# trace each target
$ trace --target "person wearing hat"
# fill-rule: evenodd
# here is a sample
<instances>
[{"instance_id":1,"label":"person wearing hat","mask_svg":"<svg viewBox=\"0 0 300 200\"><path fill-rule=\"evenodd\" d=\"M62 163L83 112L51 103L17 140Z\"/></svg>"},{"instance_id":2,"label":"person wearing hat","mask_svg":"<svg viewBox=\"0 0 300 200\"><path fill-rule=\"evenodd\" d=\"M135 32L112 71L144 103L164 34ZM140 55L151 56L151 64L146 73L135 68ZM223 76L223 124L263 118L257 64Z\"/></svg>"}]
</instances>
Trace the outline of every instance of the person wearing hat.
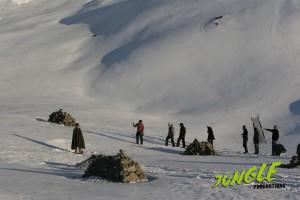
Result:
<instances>
[{"instance_id":1,"label":"person wearing hat","mask_svg":"<svg viewBox=\"0 0 300 200\"><path fill-rule=\"evenodd\" d=\"M73 150L75 150L75 154L82 154L83 152L82 148L83 149L85 149L85 144L81 129L80 128L79 123L76 123L75 127L73 131L73 134L71 148Z\"/></svg>"},{"instance_id":2,"label":"person wearing hat","mask_svg":"<svg viewBox=\"0 0 300 200\"><path fill-rule=\"evenodd\" d=\"M183 144L183 148L185 148L185 141L186 129L183 123L180 123L180 130L179 137L177 141L177 145L175 146L179 147L180 146L180 142L181 140Z\"/></svg>"},{"instance_id":3,"label":"person wearing hat","mask_svg":"<svg viewBox=\"0 0 300 200\"><path fill-rule=\"evenodd\" d=\"M142 120L139 120L138 123L134 124L136 123L133 123L133 127L136 127L137 128L136 137L136 142L138 145L140 140L140 142L143 146L143 141L144 129L144 125Z\"/></svg>"},{"instance_id":4,"label":"person wearing hat","mask_svg":"<svg viewBox=\"0 0 300 200\"><path fill-rule=\"evenodd\" d=\"M275 154L275 147L278 142L279 137L279 133L278 126L276 125L274 125L273 129L263 129L272 133L272 156L276 155Z\"/></svg>"}]
</instances>

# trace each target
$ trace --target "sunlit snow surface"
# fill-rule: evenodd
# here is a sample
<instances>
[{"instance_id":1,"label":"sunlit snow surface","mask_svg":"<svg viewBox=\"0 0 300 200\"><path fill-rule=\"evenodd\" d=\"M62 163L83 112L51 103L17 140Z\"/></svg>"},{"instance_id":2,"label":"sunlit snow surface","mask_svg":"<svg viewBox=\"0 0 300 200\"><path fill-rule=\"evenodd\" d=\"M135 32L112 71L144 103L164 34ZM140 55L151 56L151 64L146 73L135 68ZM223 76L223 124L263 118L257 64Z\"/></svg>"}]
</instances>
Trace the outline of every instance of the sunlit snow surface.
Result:
<instances>
[{"instance_id":1,"label":"sunlit snow surface","mask_svg":"<svg viewBox=\"0 0 300 200\"><path fill-rule=\"evenodd\" d=\"M214 175L266 162L281 161L287 163L295 151L300 138L299 134L300 98L299 94L300 80L299 56L300 52L299 22L300 18L300 2L296 0L254 0L250 1L234 0L145 0L113 1L50 0L16 1L0 0L0 132L2 136L0 142L0 199L105 199L299 199L300 178L298 169L280 169L275 182L287 184L286 190L276 189L257 191L247 185L213 189ZM121 147L141 163L150 177L150 182L138 184L116 184L97 179L87 180L81 178L82 171L74 167L75 163L82 161L94 152L109 154L116 153ZM221 156L196 157L182 156L182 148L163 147L168 122L174 123L177 139L179 122L186 123L188 144L196 137L201 140L206 140L206 125L212 125L215 131L215 145ZM289 151L281 157L271 157L271 135L266 132L267 144L261 144L261 155L242 155L241 126L247 124L249 131L249 149L252 154L252 133L250 117L259 114L265 129L277 124L281 132L280 141ZM70 112L81 124L88 152L82 156L77 156L69 152L72 129L44 122L50 113L60 108ZM145 120L145 146L134 145L135 130L130 125L139 118Z\"/></svg>"}]
</instances>

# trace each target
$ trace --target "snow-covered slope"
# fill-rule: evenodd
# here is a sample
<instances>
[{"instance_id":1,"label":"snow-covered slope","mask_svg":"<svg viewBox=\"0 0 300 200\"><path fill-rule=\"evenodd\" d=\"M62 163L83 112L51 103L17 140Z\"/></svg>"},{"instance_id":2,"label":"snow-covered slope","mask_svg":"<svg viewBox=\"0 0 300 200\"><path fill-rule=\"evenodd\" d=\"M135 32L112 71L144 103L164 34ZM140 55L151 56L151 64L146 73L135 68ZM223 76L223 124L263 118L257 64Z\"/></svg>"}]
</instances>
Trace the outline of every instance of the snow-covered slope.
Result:
<instances>
[{"instance_id":1,"label":"snow-covered slope","mask_svg":"<svg viewBox=\"0 0 300 200\"><path fill-rule=\"evenodd\" d=\"M277 160L265 155L270 153L270 135L266 135L268 143L261 146L262 156L258 157L240 155L241 147L241 125L246 124L251 131L250 117L259 114L265 127L271 127L276 123L281 131L280 141L289 149L283 160L287 163L287 157L293 155L300 138L300 97L298 91L300 84L300 70L299 66L300 42L299 34L300 4L299 0L253 0L249 1L235 0L94 0L90 1L74 0L47 0L18 1L0 0L0 130L3 135L0 145L0 185L0 199L81 199L86 195L85 199L99 199L99 194L103 195L102 199L123 199L115 190L124 191L125 199L153 199L153 190L157 199L190 199L225 198L252 199L256 198L297 199L299 184L298 171L280 171L279 180L289 184L290 196L281 191L266 193L255 193L247 188L239 188L214 190L209 187L214 174L225 169L232 170L238 167ZM76 157L68 152L71 129L39 122L34 118L46 118L49 113L58 108L63 108L73 114L82 125L89 152L115 152L122 147L145 165L147 173L154 177L152 182L135 186L122 186L100 182L100 187L89 182L85 184L79 179L80 173L71 166L85 157ZM178 132L177 122L184 122L187 127L187 142L195 137L206 140L206 125L211 124L215 131L217 149L224 152L227 157L184 158L178 154L183 150L162 147L167 129L166 124L170 121L176 123L176 136ZM146 126L146 144L143 148L133 144L134 131L131 127L132 120L144 119ZM23 182L15 183L21 180L30 182L25 187ZM84 195L76 192L83 187ZM11 188L21 192L16 194Z\"/></svg>"}]
</instances>

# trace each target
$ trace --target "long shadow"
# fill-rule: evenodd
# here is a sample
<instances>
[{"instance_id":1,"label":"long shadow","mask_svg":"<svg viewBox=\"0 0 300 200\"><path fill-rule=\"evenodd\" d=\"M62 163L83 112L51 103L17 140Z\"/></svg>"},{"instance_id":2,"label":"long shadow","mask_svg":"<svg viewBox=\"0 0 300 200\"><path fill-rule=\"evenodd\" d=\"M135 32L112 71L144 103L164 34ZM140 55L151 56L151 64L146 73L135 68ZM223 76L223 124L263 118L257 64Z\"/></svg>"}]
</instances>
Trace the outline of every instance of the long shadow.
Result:
<instances>
[{"instance_id":1,"label":"long shadow","mask_svg":"<svg viewBox=\"0 0 300 200\"><path fill-rule=\"evenodd\" d=\"M89 134L92 134L104 137L111 139L112 139L124 142L135 144L134 142L119 138L109 135L102 133L90 131L82 131Z\"/></svg>"},{"instance_id":2,"label":"long shadow","mask_svg":"<svg viewBox=\"0 0 300 200\"><path fill-rule=\"evenodd\" d=\"M180 155L184 152L176 149L170 149L159 147L151 147L139 146L137 147L145 149L147 150L160 152L172 154Z\"/></svg>"},{"instance_id":3,"label":"long shadow","mask_svg":"<svg viewBox=\"0 0 300 200\"><path fill-rule=\"evenodd\" d=\"M165 141L159 138L153 137L154 136L144 135L143 140L144 138L144 141L149 143L161 145L162 143L163 145ZM134 139L137 137L133 136L126 135L119 133L114 133L110 132L110 133L121 136L126 137L132 138ZM163 142L159 142L155 140L159 140Z\"/></svg>"},{"instance_id":4,"label":"long shadow","mask_svg":"<svg viewBox=\"0 0 300 200\"><path fill-rule=\"evenodd\" d=\"M136 136L127 135L119 133L112 132L102 133L98 132L97 130L97 132L85 130L83 132L89 133L105 137L112 139L118 140L121 141L135 144L135 142L129 141L127 140L112 136L113 135L119 136L127 138L133 139L133 141L135 141ZM157 138L153 139L151 139L151 136L145 136L144 134L144 142L146 142L154 144L162 145L164 143L162 143L155 141Z\"/></svg>"},{"instance_id":5,"label":"long shadow","mask_svg":"<svg viewBox=\"0 0 300 200\"><path fill-rule=\"evenodd\" d=\"M249 154L239 155L228 155L220 153L219 154L218 151L216 156L237 158L250 158L254 159L261 158L267 158L278 159L282 159L287 160L285 159L290 159L289 157L281 156L273 156L259 155L257 156Z\"/></svg>"},{"instance_id":6,"label":"long shadow","mask_svg":"<svg viewBox=\"0 0 300 200\"><path fill-rule=\"evenodd\" d=\"M59 169L35 169L37 168L29 169L22 169L14 168L0 167L0 170L4 170L15 171L23 172L37 174L49 175L67 177L65 178L74 179L81 179L82 175L82 174L81 170L75 168Z\"/></svg>"},{"instance_id":7,"label":"long shadow","mask_svg":"<svg viewBox=\"0 0 300 200\"><path fill-rule=\"evenodd\" d=\"M38 121L43 122L50 122L48 120L41 118L36 117L35 119Z\"/></svg>"},{"instance_id":8,"label":"long shadow","mask_svg":"<svg viewBox=\"0 0 300 200\"><path fill-rule=\"evenodd\" d=\"M69 150L65 149L49 144L46 143L38 140L33 139L23 136L17 134L13 134L14 136L27 140L40 145L53 149L57 149L63 151L70 152Z\"/></svg>"},{"instance_id":9,"label":"long shadow","mask_svg":"<svg viewBox=\"0 0 300 200\"><path fill-rule=\"evenodd\" d=\"M70 170L71 167L71 169L77 166L68 164L63 163L51 162L45 162L47 165L53 168L54 168L62 170Z\"/></svg>"},{"instance_id":10,"label":"long shadow","mask_svg":"<svg viewBox=\"0 0 300 200\"><path fill-rule=\"evenodd\" d=\"M247 163L236 162L238 163L230 162L218 162L214 161L210 162L206 161L189 161L173 160L167 160L170 161L181 163L192 163L207 164L211 164L216 165L214 164L220 165L224 164L229 165L252 165L250 166L255 165L261 165L261 163L255 163L251 162Z\"/></svg>"},{"instance_id":11,"label":"long shadow","mask_svg":"<svg viewBox=\"0 0 300 200\"><path fill-rule=\"evenodd\" d=\"M161 142L161 144L164 144L165 142L165 138L163 137L155 137L147 135L147 136L144 137L154 140L162 141Z\"/></svg>"}]
</instances>

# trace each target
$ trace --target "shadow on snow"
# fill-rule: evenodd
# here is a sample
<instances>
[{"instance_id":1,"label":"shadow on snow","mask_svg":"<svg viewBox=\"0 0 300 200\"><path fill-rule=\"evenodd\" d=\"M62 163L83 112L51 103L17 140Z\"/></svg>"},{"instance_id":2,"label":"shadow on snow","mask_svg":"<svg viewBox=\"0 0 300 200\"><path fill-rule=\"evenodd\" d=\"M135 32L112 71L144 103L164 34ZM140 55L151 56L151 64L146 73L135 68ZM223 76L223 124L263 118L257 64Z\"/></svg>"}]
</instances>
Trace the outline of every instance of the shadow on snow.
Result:
<instances>
[{"instance_id":1,"label":"shadow on snow","mask_svg":"<svg viewBox=\"0 0 300 200\"><path fill-rule=\"evenodd\" d=\"M32 139L27 137L16 134L13 134L14 136L27 140L40 145L53 149L55 149L63 151L70 152L69 150L65 149L49 144L42 141L36 140L37 139Z\"/></svg>"}]
</instances>

